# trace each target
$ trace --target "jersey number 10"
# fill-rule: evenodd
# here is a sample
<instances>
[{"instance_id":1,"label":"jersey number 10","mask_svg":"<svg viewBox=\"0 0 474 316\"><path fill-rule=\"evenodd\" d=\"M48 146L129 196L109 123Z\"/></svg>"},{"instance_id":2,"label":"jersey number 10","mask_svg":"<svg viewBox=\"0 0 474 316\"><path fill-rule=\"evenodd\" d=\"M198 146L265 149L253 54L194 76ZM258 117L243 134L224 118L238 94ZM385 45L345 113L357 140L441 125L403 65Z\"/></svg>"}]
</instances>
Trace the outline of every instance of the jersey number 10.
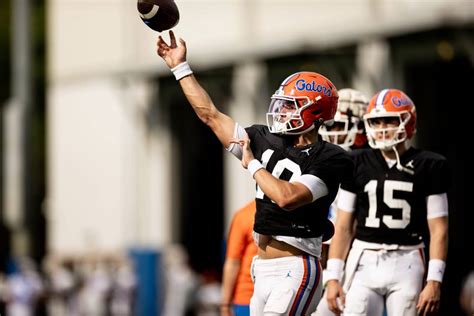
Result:
<instances>
[{"instance_id":1,"label":"jersey number 10","mask_svg":"<svg viewBox=\"0 0 474 316\"><path fill-rule=\"evenodd\" d=\"M299 165L289 159L285 158L286 159L279 160L274 167L272 171L273 176L279 179L281 175L285 169L289 170L293 174L289 180L290 181L294 178L301 175L301 169ZM267 165L270 159L274 152L273 150L267 149L262 155L262 163L263 167L269 171L271 171L267 169ZM264 197L264 193L258 185L256 196L256 198L263 199Z\"/></svg>"}]
</instances>

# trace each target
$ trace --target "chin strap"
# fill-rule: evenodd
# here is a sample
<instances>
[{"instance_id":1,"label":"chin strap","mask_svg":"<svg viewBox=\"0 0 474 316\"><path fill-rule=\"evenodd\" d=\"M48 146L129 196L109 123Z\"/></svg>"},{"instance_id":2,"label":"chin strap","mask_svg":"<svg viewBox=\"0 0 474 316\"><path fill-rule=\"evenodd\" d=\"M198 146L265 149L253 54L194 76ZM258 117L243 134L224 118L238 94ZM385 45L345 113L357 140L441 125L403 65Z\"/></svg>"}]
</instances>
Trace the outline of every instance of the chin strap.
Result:
<instances>
[{"instance_id":1,"label":"chin strap","mask_svg":"<svg viewBox=\"0 0 474 316\"><path fill-rule=\"evenodd\" d=\"M392 148L395 153L397 162L396 168L400 171L406 172L407 173L411 175L414 175L414 170L410 169L405 167L401 164L399 154L396 148L396 146L392 146L394 147Z\"/></svg>"}]
</instances>

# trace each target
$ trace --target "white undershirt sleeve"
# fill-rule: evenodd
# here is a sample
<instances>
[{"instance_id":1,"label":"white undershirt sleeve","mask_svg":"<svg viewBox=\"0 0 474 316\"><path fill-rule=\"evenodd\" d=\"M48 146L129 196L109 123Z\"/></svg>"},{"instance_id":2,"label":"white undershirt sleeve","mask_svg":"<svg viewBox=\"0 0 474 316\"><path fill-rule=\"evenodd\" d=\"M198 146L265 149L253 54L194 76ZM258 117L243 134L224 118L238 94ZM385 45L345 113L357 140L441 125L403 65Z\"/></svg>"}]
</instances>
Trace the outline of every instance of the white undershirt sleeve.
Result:
<instances>
[{"instance_id":1,"label":"white undershirt sleeve","mask_svg":"<svg viewBox=\"0 0 474 316\"><path fill-rule=\"evenodd\" d=\"M352 213L355 209L356 201L356 194L349 191L347 191L341 188L339 188L339 190L337 198L337 206L339 210L341 210Z\"/></svg>"},{"instance_id":2,"label":"white undershirt sleeve","mask_svg":"<svg viewBox=\"0 0 474 316\"><path fill-rule=\"evenodd\" d=\"M430 219L440 217L448 216L448 200L447 193L443 193L439 194L436 194L426 197L427 211L427 219Z\"/></svg>"},{"instance_id":3,"label":"white undershirt sleeve","mask_svg":"<svg viewBox=\"0 0 474 316\"><path fill-rule=\"evenodd\" d=\"M322 179L319 178L313 175L308 174L304 174L291 180L290 182L298 182L303 184L304 185L311 191L312 195L312 200L313 202L319 198L320 198L328 194L328 190L327 186Z\"/></svg>"},{"instance_id":4,"label":"white undershirt sleeve","mask_svg":"<svg viewBox=\"0 0 474 316\"><path fill-rule=\"evenodd\" d=\"M241 139L249 137L248 136L248 135L244 128L240 126L236 121L234 129L233 138L237 139ZM242 149L240 145L232 143L225 149L228 151L233 154L233 155L239 159L242 159Z\"/></svg>"}]
</instances>

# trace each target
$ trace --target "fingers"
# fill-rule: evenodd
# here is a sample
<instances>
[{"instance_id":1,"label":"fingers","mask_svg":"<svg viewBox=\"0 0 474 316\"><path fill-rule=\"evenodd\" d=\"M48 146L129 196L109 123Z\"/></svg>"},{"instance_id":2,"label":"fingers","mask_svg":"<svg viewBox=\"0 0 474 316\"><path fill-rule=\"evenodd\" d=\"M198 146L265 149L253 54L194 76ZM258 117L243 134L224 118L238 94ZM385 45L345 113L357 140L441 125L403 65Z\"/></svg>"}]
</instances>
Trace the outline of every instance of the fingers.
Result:
<instances>
[{"instance_id":1,"label":"fingers","mask_svg":"<svg viewBox=\"0 0 474 316\"><path fill-rule=\"evenodd\" d=\"M163 56L163 55L169 48L169 47L160 35L158 38L157 45L157 52L159 56Z\"/></svg>"},{"instance_id":2,"label":"fingers","mask_svg":"<svg viewBox=\"0 0 474 316\"><path fill-rule=\"evenodd\" d=\"M337 310L337 306L335 302L335 298L334 300L332 299L327 299L328 305L329 310L334 313L336 313Z\"/></svg>"},{"instance_id":3,"label":"fingers","mask_svg":"<svg viewBox=\"0 0 474 316\"><path fill-rule=\"evenodd\" d=\"M159 47L158 46L157 51L158 55L162 57L165 55L166 49L167 48Z\"/></svg>"},{"instance_id":4,"label":"fingers","mask_svg":"<svg viewBox=\"0 0 474 316\"><path fill-rule=\"evenodd\" d=\"M346 295L342 294L340 296L340 304L341 306L345 306L345 296ZM342 309L340 308L339 308L339 304L338 307L338 308L341 310L342 313Z\"/></svg>"},{"instance_id":5,"label":"fingers","mask_svg":"<svg viewBox=\"0 0 474 316\"><path fill-rule=\"evenodd\" d=\"M160 34L158 37L157 47L158 46L168 46L166 42L164 40Z\"/></svg>"},{"instance_id":6,"label":"fingers","mask_svg":"<svg viewBox=\"0 0 474 316\"><path fill-rule=\"evenodd\" d=\"M437 312L438 308L437 304L432 304L429 310L429 314L432 315L433 315Z\"/></svg>"},{"instance_id":7,"label":"fingers","mask_svg":"<svg viewBox=\"0 0 474 316\"><path fill-rule=\"evenodd\" d=\"M420 315L428 316L429 315L435 315L439 308L439 306L437 302L429 302L423 306L419 312Z\"/></svg>"},{"instance_id":8,"label":"fingers","mask_svg":"<svg viewBox=\"0 0 474 316\"><path fill-rule=\"evenodd\" d=\"M157 52L159 56L163 57L169 52L173 50L178 47L184 47L185 50L186 48L186 44L184 40L180 38L179 41L179 46L177 43L176 37L173 31L169 31L170 40L170 44L168 45L161 35L158 36L157 47Z\"/></svg>"},{"instance_id":9,"label":"fingers","mask_svg":"<svg viewBox=\"0 0 474 316\"><path fill-rule=\"evenodd\" d=\"M179 38L179 41L180 45L184 47L185 48L186 48L186 44L184 40L181 38Z\"/></svg>"},{"instance_id":10,"label":"fingers","mask_svg":"<svg viewBox=\"0 0 474 316\"><path fill-rule=\"evenodd\" d=\"M340 294L338 298L336 298L337 311L336 312L337 314L341 314L343 312L345 304L345 295L341 293Z\"/></svg>"},{"instance_id":11,"label":"fingers","mask_svg":"<svg viewBox=\"0 0 474 316\"><path fill-rule=\"evenodd\" d=\"M420 297L420 301L418 303L416 307L418 315L422 315L424 316L429 315L433 315L437 313L439 309L439 300L427 300L422 297Z\"/></svg>"},{"instance_id":12,"label":"fingers","mask_svg":"<svg viewBox=\"0 0 474 316\"><path fill-rule=\"evenodd\" d=\"M337 298L328 299L330 298L327 299L328 303L328 308L334 313L338 315L342 312L337 301Z\"/></svg>"},{"instance_id":13,"label":"fingers","mask_svg":"<svg viewBox=\"0 0 474 316\"><path fill-rule=\"evenodd\" d=\"M340 315L342 312L338 306L336 305L338 304L331 304L333 305L328 305L331 312L332 312L337 315Z\"/></svg>"},{"instance_id":14,"label":"fingers","mask_svg":"<svg viewBox=\"0 0 474 316\"><path fill-rule=\"evenodd\" d=\"M229 143L233 144L237 144L241 145L239 140L237 139L231 138L230 140L229 138Z\"/></svg>"},{"instance_id":15,"label":"fingers","mask_svg":"<svg viewBox=\"0 0 474 316\"><path fill-rule=\"evenodd\" d=\"M417 313L418 315L422 315L423 310L424 308L424 304L420 302L419 301L416 307Z\"/></svg>"},{"instance_id":16,"label":"fingers","mask_svg":"<svg viewBox=\"0 0 474 316\"><path fill-rule=\"evenodd\" d=\"M244 146L245 142L245 141L246 140L242 139L231 138L229 141L230 143L235 144L239 144L240 146Z\"/></svg>"},{"instance_id":17,"label":"fingers","mask_svg":"<svg viewBox=\"0 0 474 316\"><path fill-rule=\"evenodd\" d=\"M328 284L327 292L328 290L327 299L329 309L334 313L334 314L339 315L341 314L344 308L345 302L345 295L341 287L333 284L332 286Z\"/></svg>"},{"instance_id":18,"label":"fingers","mask_svg":"<svg viewBox=\"0 0 474 316\"><path fill-rule=\"evenodd\" d=\"M428 306L425 304L421 304L423 305L419 305L417 308L418 315L421 315L426 316L428 312Z\"/></svg>"},{"instance_id":19,"label":"fingers","mask_svg":"<svg viewBox=\"0 0 474 316\"><path fill-rule=\"evenodd\" d=\"M176 38L173 31L170 30L169 33L170 39L170 43L171 47L177 47L176 40Z\"/></svg>"},{"instance_id":20,"label":"fingers","mask_svg":"<svg viewBox=\"0 0 474 316\"><path fill-rule=\"evenodd\" d=\"M179 38L179 45L177 44L176 37L173 31L171 30L169 31L170 41L170 46L174 48L180 46L184 46L182 47L186 48L186 44L184 40L181 38Z\"/></svg>"}]
</instances>

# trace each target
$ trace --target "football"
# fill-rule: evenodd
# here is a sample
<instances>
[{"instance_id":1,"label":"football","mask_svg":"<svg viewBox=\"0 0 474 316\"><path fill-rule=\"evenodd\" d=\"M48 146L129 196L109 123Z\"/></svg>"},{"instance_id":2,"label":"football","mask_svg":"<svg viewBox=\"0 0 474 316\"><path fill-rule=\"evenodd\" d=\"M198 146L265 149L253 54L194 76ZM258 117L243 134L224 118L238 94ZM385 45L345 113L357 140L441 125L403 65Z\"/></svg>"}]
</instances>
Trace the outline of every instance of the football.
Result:
<instances>
[{"instance_id":1,"label":"football","mask_svg":"<svg viewBox=\"0 0 474 316\"><path fill-rule=\"evenodd\" d=\"M174 0L138 0L137 7L140 17L145 24L152 29L158 32L161 32L170 29L175 26L176 26L179 21L179 11L177 6Z\"/></svg>"}]
</instances>

